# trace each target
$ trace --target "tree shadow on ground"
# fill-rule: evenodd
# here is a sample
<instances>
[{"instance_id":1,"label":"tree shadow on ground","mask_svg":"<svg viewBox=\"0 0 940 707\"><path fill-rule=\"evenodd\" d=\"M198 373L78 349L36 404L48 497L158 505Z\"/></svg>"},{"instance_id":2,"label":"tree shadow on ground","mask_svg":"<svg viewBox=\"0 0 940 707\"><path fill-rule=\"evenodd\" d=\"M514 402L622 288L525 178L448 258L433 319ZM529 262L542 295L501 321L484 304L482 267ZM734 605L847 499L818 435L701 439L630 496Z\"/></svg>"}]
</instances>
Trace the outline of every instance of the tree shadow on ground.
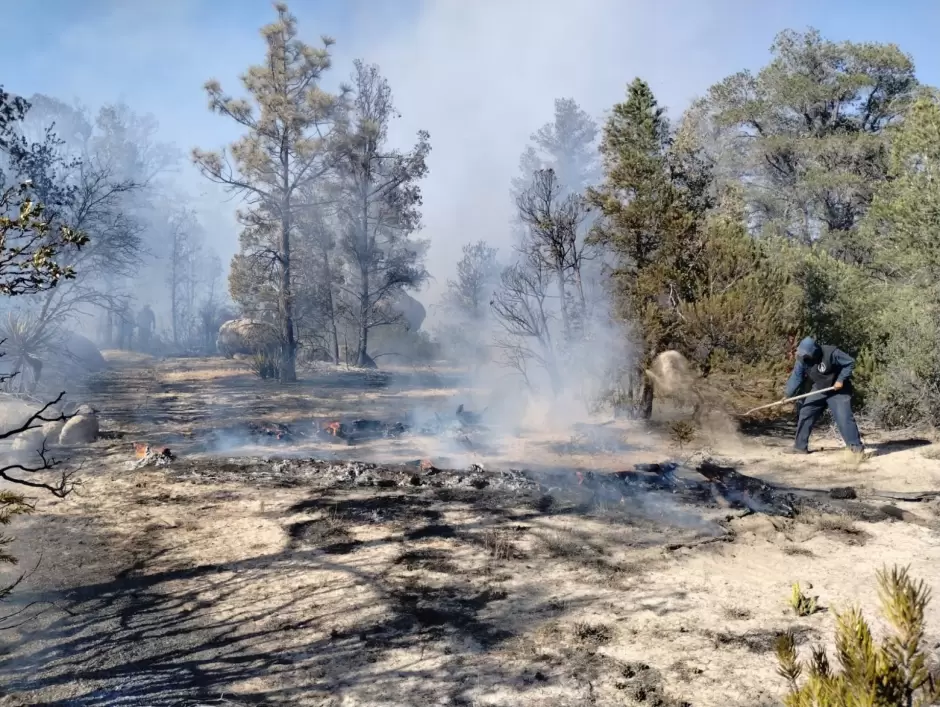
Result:
<instances>
[{"instance_id":1,"label":"tree shadow on ground","mask_svg":"<svg viewBox=\"0 0 940 707\"><path fill-rule=\"evenodd\" d=\"M796 418L794 414L790 416L767 419L753 420L745 418L739 420L739 429L742 434L749 437L793 438L796 433Z\"/></svg>"},{"instance_id":2,"label":"tree shadow on ground","mask_svg":"<svg viewBox=\"0 0 940 707\"><path fill-rule=\"evenodd\" d=\"M494 656L540 620L547 620L591 604L591 594L560 598L530 569L531 579L519 580L528 553L505 551L520 524L532 524L567 509L509 511L475 493L471 499L456 494L392 493L384 497L352 498L340 491L323 490L284 513L284 548L237 561L186 566L165 549L157 549L114 577L57 592L52 598L68 608L66 616L39 618L21 627L17 648L0 659L0 680L8 693L34 696L36 705L179 705L215 699L224 693L234 704L303 704L347 694L366 704L434 703L446 698L453 704L471 704L470 690L498 688L517 694L552 683L549 670L536 682L517 664ZM335 537L310 531L309 516L318 513L332 525L344 524L350 533L372 528L367 538L338 553ZM685 598L638 595L637 611L663 606ZM571 564L598 568L597 557L572 550ZM503 585L510 577L517 581L510 595Z\"/></svg>"},{"instance_id":3,"label":"tree shadow on ground","mask_svg":"<svg viewBox=\"0 0 940 707\"><path fill-rule=\"evenodd\" d=\"M934 443L932 441L924 438L908 438L895 440L873 443L867 445L873 452L872 456L882 456L893 453L928 446Z\"/></svg>"}]
</instances>

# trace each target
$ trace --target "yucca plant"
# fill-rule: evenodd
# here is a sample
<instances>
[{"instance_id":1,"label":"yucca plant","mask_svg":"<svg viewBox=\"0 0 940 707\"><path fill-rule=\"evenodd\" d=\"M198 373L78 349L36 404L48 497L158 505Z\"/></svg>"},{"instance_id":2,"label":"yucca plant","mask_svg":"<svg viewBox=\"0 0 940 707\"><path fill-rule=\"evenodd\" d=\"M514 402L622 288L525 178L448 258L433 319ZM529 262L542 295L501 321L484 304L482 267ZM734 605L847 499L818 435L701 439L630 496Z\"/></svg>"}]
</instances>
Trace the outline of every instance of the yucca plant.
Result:
<instances>
[{"instance_id":1,"label":"yucca plant","mask_svg":"<svg viewBox=\"0 0 940 707\"><path fill-rule=\"evenodd\" d=\"M9 312L4 323L0 323L0 338L3 342L4 355L10 356L16 376L8 377L5 382L5 391L16 394L30 392L38 382L38 370L34 365L54 344L54 327L45 326L37 317L27 313Z\"/></svg>"},{"instance_id":2,"label":"yucca plant","mask_svg":"<svg viewBox=\"0 0 940 707\"><path fill-rule=\"evenodd\" d=\"M817 612L818 608L818 597L809 596L803 593L802 589L798 582L792 585L791 596L789 602L793 610L797 616L808 616Z\"/></svg>"},{"instance_id":3,"label":"yucca plant","mask_svg":"<svg viewBox=\"0 0 940 707\"><path fill-rule=\"evenodd\" d=\"M814 647L807 666L798 659L794 634L788 631L777 639L778 672L789 684L783 703L788 707L922 707L938 704L940 693L934 675L928 666L923 644L925 609L930 599L930 591L922 581L911 580L907 568L882 569L877 575L882 613L894 632L880 642L876 642L869 624L857 607L836 614L836 650L840 670L833 671L824 648ZM805 670L807 677L801 684L800 679Z\"/></svg>"}]
</instances>

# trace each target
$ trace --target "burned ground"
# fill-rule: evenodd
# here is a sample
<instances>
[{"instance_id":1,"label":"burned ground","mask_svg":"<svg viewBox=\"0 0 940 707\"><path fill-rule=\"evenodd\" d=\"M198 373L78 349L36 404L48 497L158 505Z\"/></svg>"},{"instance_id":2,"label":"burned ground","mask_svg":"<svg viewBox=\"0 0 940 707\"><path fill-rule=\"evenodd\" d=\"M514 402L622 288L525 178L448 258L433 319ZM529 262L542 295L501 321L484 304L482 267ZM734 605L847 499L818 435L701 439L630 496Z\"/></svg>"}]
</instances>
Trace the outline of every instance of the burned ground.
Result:
<instances>
[{"instance_id":1,"label":"burned ground","mask_svg":"<svg viewBox=\"0 0 940 707\"><path fill-rule=\"evenodd\" d=\"M429 387L410 373L380 379L353 372L309 373L307 384L281 388L254 380L235 364L189 361L134 363L99 377L92 395L103 412L107 437L85 449L85 485L73 499L40 502L39 512L15 526L23 569L36 567L7 608L0 664L5 705L217 704L771 705L780 691L772 654L773 637L790 627L806 646L832 637L830 612L796 618L785 603L792 581L810 584L824 606L838 607L857 600L869 615L875 614L874 571L884 563L911 564L913 572L937 587L936 515L929 491L940 487L940 464L915 445L848 467L836 452L813 455L803 465L776 455L773 439L760 437L680 454L665 438L608 425L529 434L524 448L465 464L460 446L423 448L421 435L379 436L350 445L320 437L314 424L372 418L389 424L410 422L409 405L436 406L448 424L461 399L453 387ZM165 466L132 468L135 442L172 446L176 459ZM290 432L228 441L225 450L213 451L218 431L252 428ZM940 614L934 605L928 622L935 634Z\"/></svg>"}]
</instances>

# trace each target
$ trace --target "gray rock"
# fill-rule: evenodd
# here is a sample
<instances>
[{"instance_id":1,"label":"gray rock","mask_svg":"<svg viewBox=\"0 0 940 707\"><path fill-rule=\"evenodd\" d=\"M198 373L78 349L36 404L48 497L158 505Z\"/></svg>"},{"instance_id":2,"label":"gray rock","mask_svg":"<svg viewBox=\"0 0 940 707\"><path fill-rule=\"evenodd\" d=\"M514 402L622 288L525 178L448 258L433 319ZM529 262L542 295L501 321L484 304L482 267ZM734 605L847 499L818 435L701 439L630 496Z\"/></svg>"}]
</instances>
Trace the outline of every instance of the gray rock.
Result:
<instances>
[{"instance_id":1,"label":"gray rock","mask_svg":"<svg viewBox=\"0 0 940 707\"><path fill-rule=\"evenodd\" d=\"M32 428L21 433L15 436L11 445L13 450L19 452L35 453L42 448L43 443L45 436L41 428Z\"/></svg>"},{"instance_id":2,"label":"gray rock","mask_svg":"<svg viewBox=\"0 0 940 707\"><path fill-rule=\"evenodd\" d=\"M65 425L65 421L58 420L60 421L48 422L42 425L41 430L42 434L44 435L47 446L58 445L62 431Z\"/></svg>"},{"instance_id":3,"label":"gray rock","mask_svg":"<svg viewBox=\"0 0 940 707\"><path fill-rule=\"evenodd\" d=\"M97 346L89 339L75 332L65 331L62 338L62 349L58 355L74 363L82 370L88 372L94 372L101 371L107 368L107 363Z\"/></svg>"},{"instance_id":4,"label":"gray rock","mask_svg":"<svg viewBox=\"0 0 940 707\"><path fill-rule=\"evenodd\" d=\"M99 431L99 424L96 414L79 414L67 421L61 431L59 443L63 445L83 444L92 442L97 439Z\"/></svg>"},{"instance_id":5,"label":"gray rock","mask_svg":"<svg viewBox=\"0 0 940 707\"><path fill-rule=\"evenodd\" d=\"M224 322L220 328L217 341L217 349L223 356L231 358L238 354L250 356L267 351L272 352L276 350L279 341L276 329L272 326L263 322L243 318Z\"/></svg>"}]
</instances>

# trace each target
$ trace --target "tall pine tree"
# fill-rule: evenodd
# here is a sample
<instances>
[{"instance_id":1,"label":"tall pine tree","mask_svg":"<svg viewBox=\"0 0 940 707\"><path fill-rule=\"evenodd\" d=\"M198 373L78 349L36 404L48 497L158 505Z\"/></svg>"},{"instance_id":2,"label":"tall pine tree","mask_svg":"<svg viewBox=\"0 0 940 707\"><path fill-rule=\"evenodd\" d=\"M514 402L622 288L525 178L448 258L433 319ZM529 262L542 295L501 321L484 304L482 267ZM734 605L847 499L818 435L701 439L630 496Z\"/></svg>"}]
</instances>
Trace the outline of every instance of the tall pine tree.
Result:
<instances>
[{"instance_id":1,"label":"tall pine tree","mask_svg":"<svg viewBox=\"0 0 940 707\"><path fill-rule=\"evenodd\" d=\"M643 353L626 374L626 405L633 416L648 417L652 407L652 392L643 372L669 338L669 310L674 309L678 286L682 287L681 270L688 256L694 257L700 216L691 206L687 194L675 180L669 162L669 124L663 108L659 106L648 84L638 78L628 86L626 101L616 104L604 128L601 149L606 179L599 187L589 190L588 199L602 217L595 226L591 241L610 250L616 256L615 293L621 315L639 329L636 343Z\"/></svg>"},{"instance_id":2,"label":"tall pine tree","mask_svg":"<svg viewBox=\"0 0 940 707\"><path fill-rule=\"evenodd\" d=\"M330 169L330 135L342 115L343 101L320 88L318 81L331 64L329 50L333 40L323 37L323 48L316 48L299 40L296 20L284 3L276 3L278 20L260 30L268 48L263 64L251 66L241 80L251 100L236 98L225 94L217 81L206 82L210 109L245 128L246 134L230 146L233 165L224 153L193 149L193 160L205 176L245 198L247 206L239 215L247 230L242 240L243 257L232 265L244 265L245 260L266 260L264 287L276 293L281 355L278 370L280 380L287 382L296 380L295 362L296 342L291 242L299 210L309 209L311 205L299 203L298 195L311 189Z\"/></svg>"}]
</instances>

